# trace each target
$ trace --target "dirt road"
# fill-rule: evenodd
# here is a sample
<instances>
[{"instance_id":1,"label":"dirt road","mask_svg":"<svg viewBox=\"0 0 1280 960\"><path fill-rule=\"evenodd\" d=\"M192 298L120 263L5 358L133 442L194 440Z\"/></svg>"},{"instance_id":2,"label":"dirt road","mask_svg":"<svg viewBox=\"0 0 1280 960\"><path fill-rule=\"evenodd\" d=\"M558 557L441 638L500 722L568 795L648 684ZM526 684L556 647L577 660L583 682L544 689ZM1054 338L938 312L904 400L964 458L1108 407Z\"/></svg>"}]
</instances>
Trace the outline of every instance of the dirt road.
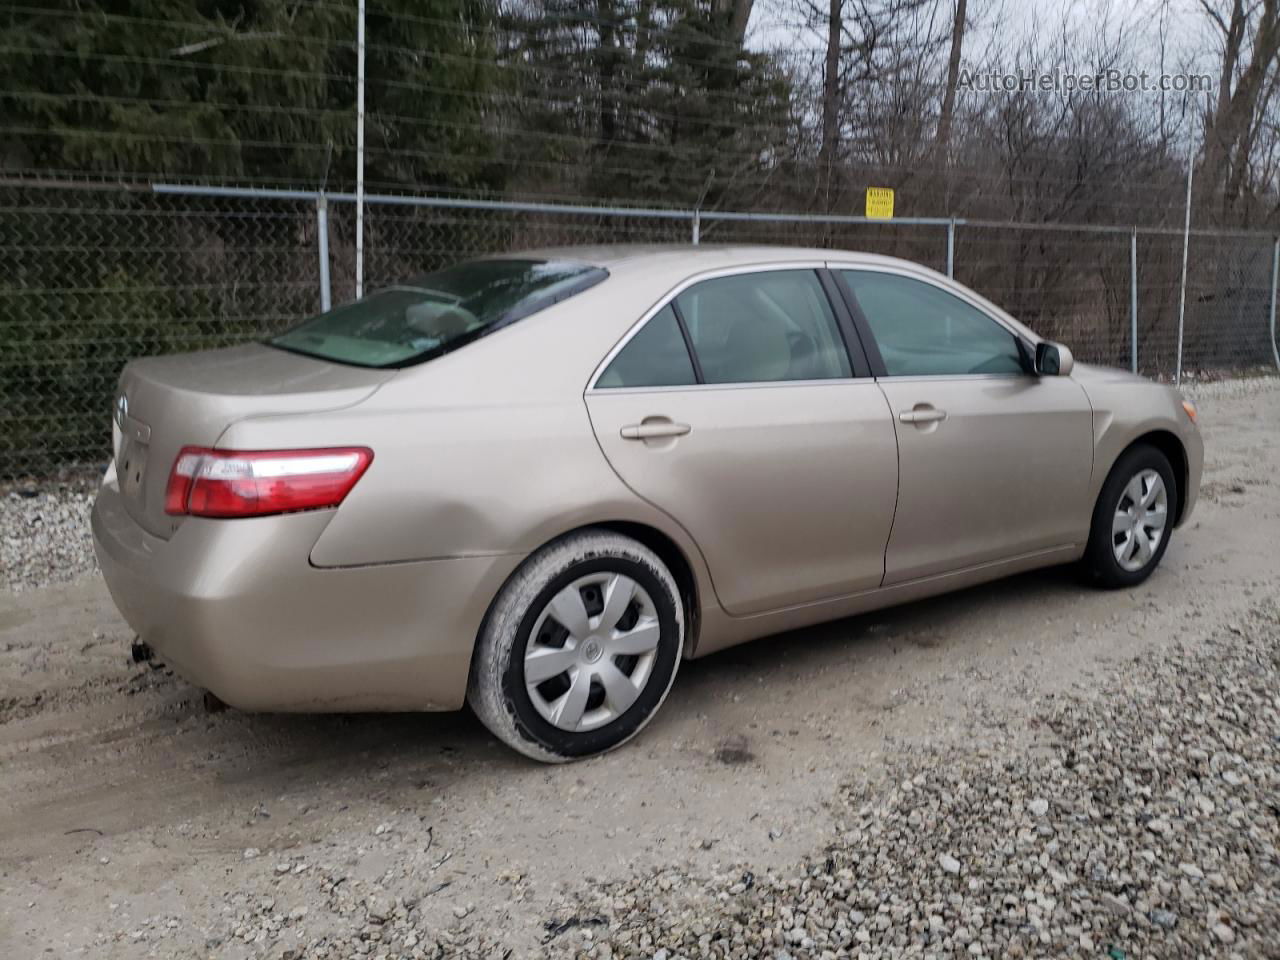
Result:
<instances>
[{"instance_id":1,"label":"dirt road","mask_svg":"<svg viewBox=\"0 0 1280 960\"><path fill-rule=\"evenodd\" d=\"M732 862L779 870L821 847L833 824L829 804L843 783L876 784L888 760L924 746L983 743L995 750L1014 749L1031 703L1052 694L1084 689L1134 655L1155 657L1174 640L1193 645L1276 592L1280 579L1280 393L1274 382L1244 389L1209 388L1199 395L1208 457L1200 504L1191 524L1175 536L1162 567L1138 590L1103 593L1082 588L1068 571L1041 572L939 599L762 641L685 666L662 713L642 736L618 753L567 768L538 767L497 746L470 715L298 717L204 712L198 691L166 672L128 662L129 635L97 577L0 597L0 957L281 956L327 935L368 930L361 947L374 957L388 949L375 934L379 897L390 919L407 910L446 939L480 930L524 953L539 946L576 892L658 866L706 870Z\"/></svg>"}]
</instances>

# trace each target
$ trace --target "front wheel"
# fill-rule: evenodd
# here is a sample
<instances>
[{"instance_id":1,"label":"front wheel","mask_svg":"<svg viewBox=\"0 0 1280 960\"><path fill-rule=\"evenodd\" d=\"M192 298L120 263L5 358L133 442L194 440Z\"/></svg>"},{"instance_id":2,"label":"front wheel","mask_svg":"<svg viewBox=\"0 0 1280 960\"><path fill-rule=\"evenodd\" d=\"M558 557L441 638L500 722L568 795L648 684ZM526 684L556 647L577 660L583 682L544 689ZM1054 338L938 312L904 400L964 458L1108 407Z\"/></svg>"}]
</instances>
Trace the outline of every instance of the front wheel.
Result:
<instances>
[{"instance_id":1,"label":"front wheel","mask_svg":"<svg viewBox=\"0 0 1280 960\"><path fill-rule=\"evenodd\" d=\"M1085 569L1098 584L1111 588L1134 586L1145 580L1159 563L1167 547L1176 514L1177 490L1173 470L1166 456L1154 447L1143 444L1129 449L1119 458L1103 486L1093 514L1090 538L1084 559Z\"/></svg>"},{"instance_id":2,"label":"front wheel","mask_svg":"<svg viewBox=\"0 0 1280 960\"><path fill-rule=\"evenodd\" d=\"M685 630L682 600L674 578L656 554L635 540L604 530L584 530L553 542L530 557L499 592L479 636L468 689L468 703L490 731L518 752L545 762L562 762L603 752L623 744L647 724L666 697L679 666Z\"/></svg>"}]
</instances>

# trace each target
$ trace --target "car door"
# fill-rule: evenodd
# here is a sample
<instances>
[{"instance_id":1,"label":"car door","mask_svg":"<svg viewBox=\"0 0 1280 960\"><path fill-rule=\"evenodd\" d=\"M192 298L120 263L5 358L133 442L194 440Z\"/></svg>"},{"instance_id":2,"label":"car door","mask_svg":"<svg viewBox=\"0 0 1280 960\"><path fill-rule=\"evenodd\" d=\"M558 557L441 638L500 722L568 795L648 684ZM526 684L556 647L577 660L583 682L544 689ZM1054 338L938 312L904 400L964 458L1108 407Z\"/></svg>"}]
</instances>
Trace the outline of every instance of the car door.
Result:
<instances>
[{"instance_id":1,"label":"car door","mask_svg":"<svg viewBox=\"0 0 1280 960\"><path fill-rule=\"evenodd\" d=\"M1088 492L1092 461L1092 410L1083 389L1069 377L1037 376L1027 373L1014 331L969 300L929 279L886 270L838 269L836 275L894 418L898 438L899 482L896 514L886 553L886 585L1077 543L1088 532Z\"/></svg>"},{"instance_id":2,"label":"car door","mask_svg":"<svg viewBox=\"0 0 1280 960\"><path fill-rule=\"evenodd\" d=\"M600 447L619 476L633 491L681 523L703 551L720 604L732 615L746 615L876 588L881 582L897 484L896 441L890 412L861 355L848 350L856 338L832 281L812 267L757 269L708 277L688 284L648 316L606 359L585 395Z\"/></svg>"}]
</instances>

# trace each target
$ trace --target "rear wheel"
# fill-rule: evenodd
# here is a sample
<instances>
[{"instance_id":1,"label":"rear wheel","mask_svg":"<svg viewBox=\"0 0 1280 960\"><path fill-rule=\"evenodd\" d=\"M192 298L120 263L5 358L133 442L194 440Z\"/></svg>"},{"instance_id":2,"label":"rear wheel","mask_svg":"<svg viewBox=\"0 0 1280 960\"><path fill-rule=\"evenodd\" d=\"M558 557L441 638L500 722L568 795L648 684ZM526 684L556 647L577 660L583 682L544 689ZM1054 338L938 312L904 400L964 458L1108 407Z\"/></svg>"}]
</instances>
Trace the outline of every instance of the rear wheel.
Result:
<instances>
[{"instance_id":1,"label":"rear wheel","mask_svg":"<svg viewBox=\"0 0 1280 960\"><path fill-rule=\"evenodd\" d=\"M526 756L549 762L561 762L607 751L630 739L650 720L665 698L678 669L684 637L683 607L674 577L655 554L637 541L605 530L585 530L556 541L534 554L502 588L482 628L472 666L467 699L483 723L499 738Z\"/></svg>"},{"instance_id":2,"label":"rear wheel","mask_svg":"<svg viewBox=\"0 0 1280 960\"><path fill-rule=\"evenodd\" d=\"M1159 563L1168 545L1177 506L1177 489L1173 470L1164 454L1155 448L1144 444L1127 450L1118 460L1104 484L1094 511L1090 538L1084 561L1086 570L1098 584L1109 587L1133 586L1145 580Z\"/></svg>"}]
</instances>

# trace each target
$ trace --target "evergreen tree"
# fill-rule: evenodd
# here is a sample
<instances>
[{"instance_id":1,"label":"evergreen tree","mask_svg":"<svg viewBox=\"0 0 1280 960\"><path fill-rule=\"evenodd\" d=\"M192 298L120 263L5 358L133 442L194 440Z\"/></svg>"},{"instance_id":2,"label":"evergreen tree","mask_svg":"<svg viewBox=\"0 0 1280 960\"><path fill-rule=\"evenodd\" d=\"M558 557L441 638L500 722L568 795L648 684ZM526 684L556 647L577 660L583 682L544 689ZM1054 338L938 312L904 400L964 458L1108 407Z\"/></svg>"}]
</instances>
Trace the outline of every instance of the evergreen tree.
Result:
<instances>
[{"instance_id":1,"label":"evergreen tree","mask_svg":"<svg viewBox=\"0 0 1280 960\"><path fill-rule=\"evenodd\" d=\"M0 166L12 170L144 175L154 178L242 179L294 184L349 181L354 167L355 11L334 3L290 0L64 0L38 13L24 6L0 12L9 53L0 64L0 126L9 131ZM485 96L494 79L493 8L481 0L386 0L367 20L369 179L435 187L500 187L486 161Z\"/></svg>"}]
</instances>

